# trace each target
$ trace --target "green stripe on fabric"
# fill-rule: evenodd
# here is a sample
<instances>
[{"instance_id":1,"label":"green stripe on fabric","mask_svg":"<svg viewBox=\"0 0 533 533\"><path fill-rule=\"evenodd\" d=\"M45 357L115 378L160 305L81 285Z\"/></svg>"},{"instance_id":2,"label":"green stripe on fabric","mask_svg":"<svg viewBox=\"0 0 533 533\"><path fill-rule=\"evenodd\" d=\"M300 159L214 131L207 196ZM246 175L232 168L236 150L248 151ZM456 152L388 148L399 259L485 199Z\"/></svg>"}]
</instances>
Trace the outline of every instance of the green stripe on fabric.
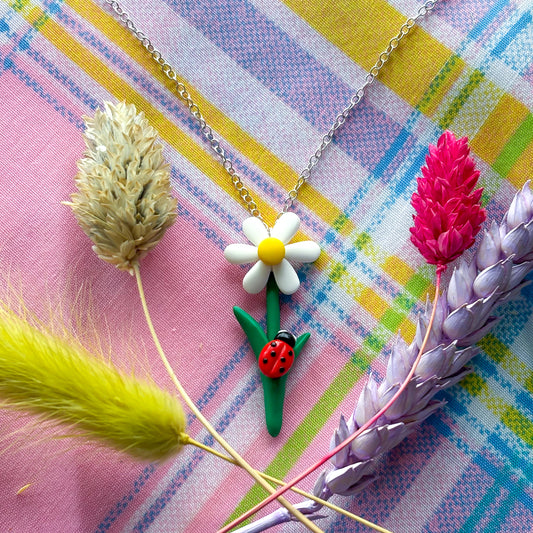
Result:
<instances>
[{"instance_id":1,"label":"green stripe on fabric","mask_svg":"<svg viewBox=\"0 0 533 533\"><path fill-rule=\"evenodd\" d=\"M8 5L15 11L19 12L24 10L31 2L30 0L15 0L11 2L8 2Z\"/></svg>"},{"instance_id":2,"label":"green stripe on fabric","mask_svg":"<svg viewBox=\"0 0 533 533\"><path fill-rule=\"evenodd\" d=\"M493 169L503 176L507 176L507 175L522 153L533 140L533 114L529 113L505 146L493 165Z\"/></svg>"},{"instance_id":3,"label":"green stripe on fabric","mask_svg":"<svg viewBox=\"0 0 533 533\"><path fill-rule=\"evenodd\" d=\"M429 287L432 283L426 275L421 273L415 273L404 286L404 289L418 299L424 294L426 293Z\"/></svg>"},{"instance_id":4,"label":"green stripe on fabric","mask_svg":"<svg viewBox=\"0 0 533 533\"><path fill-rule=\"evenodd\" d=\"M460 59L458 55L452 54L443 66L441 70L430 84L427 90L423 96L416 109L425 114L428 114L435 105L435 99L442 99L443 96L439 90L444 84L450 75L455 72L455 69Z\"/></svg>"},{"instance_id":5,"label":"green stripe on fabric","mask_svg":"<svg viewBox=\"0 0 533 533\"><path fill-rule=\"evenodd\" d=\"M524 384L524 386L532 395L533 393L533 374L530 374L528 378L526 380Z\"/></svg>"},{"instance_id":6,"label":"green stripe on fabric","mask_svg":"<svg viewBox=\"0 0 533 533\"><path fill-rule=\"evenodd\" d=\"M344 227L345 227L348 222L349 219L347 218L346 214L342 213L333 221L332 226L336 231L340 233Z\"/></svg>"},{"instance_id":7,"label":"green stripe on fabric","mask_svg":"<svg viewBox=\"0 0 533 533\"><path fill-rule=\"evenodd\" d=\"M496 363L500 365L502 369L509 373L515 380L533 395L533 373L530 368L513 353L500 339L489 333L478 343L485 353Z\"/></svg>"},{"instance_id":8,"label":"green stripe on fabric","mask_svg":"<svg viewBox=\"0 0 533 533\"><path fill-rule=\"evenodd\" d=\"M485 405L503 424L528 446L533 448L533 422L526 417L517 409L499 397L490 394L490 390L488 384L482 377L477 374L470 374L463 379L459 384L470 394L474 397L478 397L479 401Z\"/></svg>"},{"instance_id":9,"label":"green stripe on fabric","mask_svg":"<svg viewBox=\"0 0 533 533\"><path fill-rule=\"evenodd\" d=\"M456 97L452 101L444 115L439 122L439 127L446 130L459 113L461 109L475 89L476 89L484 78L484 73L479 70L474 70L467 82Z\"/></svg>"},{"instance_id":10,"label":"green stripe on fabric","mask_svg":"<svg viewBox=\"0 0 533 533\"><path fill-rule=\"evenodd\" d=\"M405 315L391 308L389 308L382 317L381 322L386 328L392 332L396 332L403 321L405 317Z\"/></svg>"},{"instance_id":11,"label":"green stripe on fabric","mask_svg":"<svg viewBox=\"0 0 533 533\"><path fill-rule=\"evenodd\" d=\"M477 374L469 374L460 382L461 386L467 390L469 394L475 397L482 393L487 391L488 387L484 380Z\"/></svg>"}]
</instances>

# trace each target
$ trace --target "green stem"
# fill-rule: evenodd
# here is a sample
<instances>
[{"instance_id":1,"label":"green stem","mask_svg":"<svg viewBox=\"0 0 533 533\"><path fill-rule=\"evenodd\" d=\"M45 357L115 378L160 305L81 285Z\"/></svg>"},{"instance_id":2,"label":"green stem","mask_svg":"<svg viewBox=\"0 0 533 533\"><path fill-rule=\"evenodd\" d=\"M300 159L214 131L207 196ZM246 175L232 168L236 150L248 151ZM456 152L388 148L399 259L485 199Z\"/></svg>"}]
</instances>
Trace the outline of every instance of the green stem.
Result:
<instances>
[{"instance_id":1,"label":"green stem","mask_svg":"<svg viewBox=\"0 0 533 533\"><path fill-rule=\"evenodd\" d=\"M267 334L268 339L272 341L280 329L280 313L279 290L273 275L271 274L268 281L266 289L266 312Z\"/></svg>"}]
</instances>

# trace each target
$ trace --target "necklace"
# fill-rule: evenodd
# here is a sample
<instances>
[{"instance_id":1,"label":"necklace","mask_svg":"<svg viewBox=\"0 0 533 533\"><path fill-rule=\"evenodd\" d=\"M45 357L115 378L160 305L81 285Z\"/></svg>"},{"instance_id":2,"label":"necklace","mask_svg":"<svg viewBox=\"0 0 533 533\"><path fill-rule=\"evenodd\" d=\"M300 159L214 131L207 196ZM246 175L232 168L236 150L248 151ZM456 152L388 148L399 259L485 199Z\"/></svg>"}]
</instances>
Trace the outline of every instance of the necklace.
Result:
<instances>
[{"instance_id":1,"label":"necklace","mask_svg":"<svg viewBox=\"0 0 533 533\"><path fill-rule=\"evenodd\" d=\"M252 244L230 244L224 251L225 258L232 264L256 263L243 278L243 287L248 293L257 294L266 287L266 332L254 318L239 307L233 307L234 313L249 341L259 365L264 393L265 413L267 429L272 436L276 436L281 429L286 380L289 371L309 338L309 332L296 337L291 332L281 329L279 293L292 294L300 287L299 277L290 262L313 263L320 256L320 247L312 241L290 242L299 230L300 218L290 210L298 197L300 190L310 178L314 169L337 132L342 128L352 111L362 100L366 92L401 41L421 19L434 8L439 0L428 0L420 6L415 16L407 19L365 76L364 82L351 97L348 103L336 117L326 134L322 136L319 146L309 159L307 165L300 173L293 187L287 194L273 228L268 227L264 220L255 200L235 169L232 161L204 117L198 105L192 98L185 84L180 81L175 70L155 47L145 33L139 30L126 11L114 0L104 0L149 53L154 61L159 64L164 75L175 83L176 93L187 107L191 116L197 124L202 135L219 160L251 216L243 221L243 233Z\"/></svg>"}]
</instances>

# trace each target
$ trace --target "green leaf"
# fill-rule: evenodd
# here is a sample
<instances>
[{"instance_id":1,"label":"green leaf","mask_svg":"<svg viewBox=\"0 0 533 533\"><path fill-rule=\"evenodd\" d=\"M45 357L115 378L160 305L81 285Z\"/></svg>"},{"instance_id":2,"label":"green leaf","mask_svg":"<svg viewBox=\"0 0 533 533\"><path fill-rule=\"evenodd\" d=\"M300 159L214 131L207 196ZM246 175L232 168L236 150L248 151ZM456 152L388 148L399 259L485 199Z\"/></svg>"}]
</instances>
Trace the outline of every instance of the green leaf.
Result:
<instances>
[{"instance_id":1,"label":"green leaf","mask_svg":"<svg viewBox=\"0 0 533 533\"><path fill-rule=\"evenodd\" d=\"M296 358L299 356L300 352L303 348L311 336L310 333L305 333L297 338L294 349L295 356Z\"/></svg>"},{"instance_id":2,"label":"green leaf","mask_svg":"<svg viewBox=\"0 0 533 533\"><path fill-rule=\"evenodd\" d=\"M240 308L234 305L233 310L236 318L247 337L249 342L256 357L258 359L262 349L268 343L268 339L260 324L250 315Z\"/></svg>"},{"instance_id":3,"label":"green leaf","mask_svg":"<svg viewBox=\"0 0 533 533\"><path fill-rule=\"evenodd\" d=\"M273 379L261 374L261 377L264 393L265 416L267 429L270 435L273 437L277 436L281 430L283 418L283 409L284 403L286 382L288 374L276 379Z\"/></svg>"}]
</instances>

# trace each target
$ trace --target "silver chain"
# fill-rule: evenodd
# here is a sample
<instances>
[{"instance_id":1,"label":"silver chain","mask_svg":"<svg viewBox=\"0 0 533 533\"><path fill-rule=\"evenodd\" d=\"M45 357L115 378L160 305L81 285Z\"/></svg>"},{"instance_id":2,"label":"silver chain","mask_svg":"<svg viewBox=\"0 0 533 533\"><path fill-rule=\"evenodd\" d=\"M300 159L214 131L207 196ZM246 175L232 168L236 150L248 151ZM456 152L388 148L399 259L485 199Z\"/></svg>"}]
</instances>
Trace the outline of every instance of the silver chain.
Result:
<instances>
[{"instance_id":1,"label":"silver chain","mask_svg":"<svg viewBox=\"0 0 533 533\"><path fill-rule=\"evenodd\" d=\"M199 125L202 134L221 161L224 168L231 178L233 184L251 215L263 220L256 203L234 168L231 160L210 127L204 119L199 107L192 99L186 86L177 79L176 71L163 57L160 51L156 49L145 33L139 30L118 2L114 0L104 0L116 14L118 18L133 34L141 43L151 55L152 59L160 65L163 73L171 80L176 83L176 90L179 97L187 106L191 115ZM439 0L427 0L418 10L416 16L408 18L400 28L398 34L390 40L386 49L379 56L376 62L366 75L364 83L352 96L347 106L336 117L328 132L324 135L318 148L310 158L307 165L300 174L294 187L287 194L282 211L278 216L288 211L293 205L298 196L301 187L309 180L312 171L333 139L336 132L343 126L351 112L361 101L365 94L366 88L372 84L387 61L402 39L409 33L416 23L433 9Z\"/></svg>"}]
</instances>

